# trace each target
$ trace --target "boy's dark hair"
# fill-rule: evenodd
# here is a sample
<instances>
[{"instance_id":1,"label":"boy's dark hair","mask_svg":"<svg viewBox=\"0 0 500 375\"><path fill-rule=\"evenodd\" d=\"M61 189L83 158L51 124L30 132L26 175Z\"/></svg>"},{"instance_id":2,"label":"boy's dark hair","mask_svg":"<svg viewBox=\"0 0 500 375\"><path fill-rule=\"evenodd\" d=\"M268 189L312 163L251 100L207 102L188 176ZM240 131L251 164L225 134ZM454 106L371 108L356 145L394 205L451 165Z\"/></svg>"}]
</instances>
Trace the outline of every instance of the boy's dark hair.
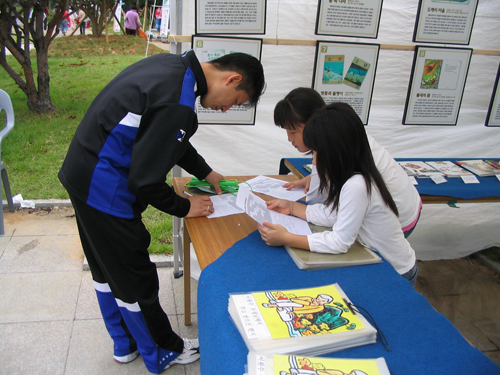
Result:
<instances>
[{"instance_id":1,"label":"boy's dark hair","mask_svg":"<svg viewBox=\"0 0 500 375\"><path fill-rule=\"evenodd\" d=\"M360 118L349 104L340 102L335 102L319 110L310 118L305 127L303 133L304 144L310 149L316 152L316 165L320 181L320 191L328 190L328 197L325 204L332 205L332 211L338 207L341 189L348 179L358 172L364 177L368 194L371 193L372 183L376 186L387 206L398 216L398 211L395 203L385 184L383 179L375 164L364 126Z\"/></svg>"},{"instance_id":2,"label":"boy's dark hair","mask_svg":"<svg viewBox=\"0 0 500 375\"><path fill-rule=\"evenodd\" d=\"M282 128L291 130L295 129L297 124L306 124L309 119L316 111L325 106L325 102L319 93L313 89L304 87L300 87L293 90L285 96L286 97L277 103L274 110L274 121L276 125Z\"/></svg>"},{"instance_id":3,"label":"boy's dark hair","mask_svg":"<svg viewBox=\"0 0 500 375\"><path fill-rule=\"evenodd\" d=\"M208 62L221 71L234 71L242 75L243 79L237 87L238 90L244 90L249 95L250 99L247 104L252 107L256 105L264 91L265 85L264 71L262 65L258 59L248 54L242 53L232 53Z\"/></svg>"}]
</instances>

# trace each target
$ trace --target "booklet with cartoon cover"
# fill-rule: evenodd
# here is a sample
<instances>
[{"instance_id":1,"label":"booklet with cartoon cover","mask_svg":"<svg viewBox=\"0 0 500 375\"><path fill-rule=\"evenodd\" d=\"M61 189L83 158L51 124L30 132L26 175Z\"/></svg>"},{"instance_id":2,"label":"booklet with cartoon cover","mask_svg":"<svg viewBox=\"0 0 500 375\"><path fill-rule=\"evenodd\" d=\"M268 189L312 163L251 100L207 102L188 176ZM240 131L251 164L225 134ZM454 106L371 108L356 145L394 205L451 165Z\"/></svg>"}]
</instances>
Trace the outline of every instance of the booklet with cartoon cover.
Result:
<instances>
[{"instance_id":1,"label":"booklet with cartoon cover","mask_svg":"<svg viewBox=\"0 0 500 375\"><path fill-rule=\"evenodd\" d=\"M460 177L465 176L472 175L472 173L468 171L454 163L450 161L427 161L427 164L436 169L442 173L447 177Z\"/></svg>"},{"instance_id":2,"label":"booklet with cartoon cover","mask_svg":"<svg viewBox=\"0 0 500 375\"><path fill-rule=\"evenodd\" d=\"M318 355L376 342L377 331L361 314L353 312L353 307L350 301L338 284L292 290L278 290L230 294L228 308L230 316L241 335L249 351L255 351L260 353Z\"/></svg>"},{"instance_id":3,"label":"booklet with cartoon cover","mask_svg":"<svg viewBox=\"0 0 500 375\"><path fill-rule=\"evenodd\" d=\"M399 161L400 166L406 171L409 176L415 176L421 178L429 178L432 176L444 175L440 171L432 167L428 164L422 161Z\"/></svg>"},{"instance_id":4,"label":"booklet with cartoon cover","mask_svg":"<svg viewBox=\"0 0 500 375\"><path fill-rule=\"evenodd\" d=\"M374 359L351 359L329 358L293 355L265 354L250 351L247 357L247 366L248 370L245 375L328 375L390 375L385 358L381 357Z\"/></svg>"},{"instance_id":5,"label":"booklet with cartoon cover","mask_svg":"<svg viewBox=\"0 0 500 375\"><path fill-rule=\"evenodd\" d=\"M460 161L456 161L457 164L470 171L481 177L493 176L500 174L500 170L482 160L462 160Z\"/></svg>"},{"instance_id":6,"label":"booklet with cartoon cover","mask_svg":"<svg viewBox=\"0 0 500 375\"><path fill-rule=\"evenodd\" d=\"M357 242L355 242L346 253L334 254L318 253L307 250L286 246L285 248L299 269L308 270L315 270L351 266L370 264L382 262L382 260L376 253ZM308 223L312 233L327 231L331 230L331 228L316 225Z\"/></svg>"}]
</instances>

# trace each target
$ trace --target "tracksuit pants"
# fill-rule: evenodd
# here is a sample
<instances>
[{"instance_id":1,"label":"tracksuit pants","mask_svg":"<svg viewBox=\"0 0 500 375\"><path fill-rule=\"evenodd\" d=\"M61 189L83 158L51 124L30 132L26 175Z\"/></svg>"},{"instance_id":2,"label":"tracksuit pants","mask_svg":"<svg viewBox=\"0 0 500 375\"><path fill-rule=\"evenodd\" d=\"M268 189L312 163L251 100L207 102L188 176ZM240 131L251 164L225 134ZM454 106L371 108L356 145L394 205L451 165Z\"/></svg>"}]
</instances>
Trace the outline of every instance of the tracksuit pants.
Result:
<instances>
[{"instance_id":1,"label":"tracksuit pants","mask_svg":"<svg viewBox=\"0 0 500 375\"><path fill-rule=\"evenodd\" d=\"M70 194L75 213L82 246L91 271L100 308L107 329L114 342L114 356L125 356L138 349L148 370L153 373L160 373L170 361L171 357L183 351L183 340L173 331L168 318L160 305L158 296L159 282L155 264L151 262L147 249L150 243L150 236L141 219L126 219L106 214L93 208Z\"/></svg>"}]
</instances>

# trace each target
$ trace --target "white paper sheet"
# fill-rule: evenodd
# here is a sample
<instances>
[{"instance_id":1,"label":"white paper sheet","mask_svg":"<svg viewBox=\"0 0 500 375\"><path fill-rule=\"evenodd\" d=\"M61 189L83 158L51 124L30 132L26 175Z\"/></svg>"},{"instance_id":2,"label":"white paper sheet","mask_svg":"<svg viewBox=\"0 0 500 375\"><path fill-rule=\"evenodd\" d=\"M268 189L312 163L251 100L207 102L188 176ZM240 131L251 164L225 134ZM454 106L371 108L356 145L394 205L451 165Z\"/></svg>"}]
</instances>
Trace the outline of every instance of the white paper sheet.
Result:
<instances>
[{"instance_id":1,"label":"white paper sheet","mask_svg":"<svg viewBox=\"0 0 500 375\"><path fill-rule=\"evenodd\" d=\"M238 192L237 201L237 205L241 208L258 223L261 224L265 221L274 224L279 224L286 228L291 233L299 235L307 235L312 233L306 221L299 218L279 213L268 209L265 201L251 192L249 186L241 185Z\"/></svg>"},{"instance_id":2,"label":"white paper sheet","mask_svg":"<svg viewBox=\"0 0 500 375\"><path fill-rule=\"evenodd\" d=\"M232 215L235 214L244 213L245 211L238 207L236 203L236 199L237 197L231 194L225 194L212 196L210 198L213 204L214 212L209 215L208 218L214 218Z\"/></svg>"},{"instance_id":3,"label":"white paper sheet","mask_svg":"<svg viewBox=\"0 0 500 375\"><path fill-rule=\"evenodd\" d=\"M254 192L262 193L276 198L282 199L286 199L292 201L296 201L300 199L305 197L304 191L304 187L300 187L288 190L282 186L287 182L282 180L281 180L260 175L254 178L247 181L247 182L252 188ZM242 184L247 186L247 184Z\"/></svg>"}]
</instances>

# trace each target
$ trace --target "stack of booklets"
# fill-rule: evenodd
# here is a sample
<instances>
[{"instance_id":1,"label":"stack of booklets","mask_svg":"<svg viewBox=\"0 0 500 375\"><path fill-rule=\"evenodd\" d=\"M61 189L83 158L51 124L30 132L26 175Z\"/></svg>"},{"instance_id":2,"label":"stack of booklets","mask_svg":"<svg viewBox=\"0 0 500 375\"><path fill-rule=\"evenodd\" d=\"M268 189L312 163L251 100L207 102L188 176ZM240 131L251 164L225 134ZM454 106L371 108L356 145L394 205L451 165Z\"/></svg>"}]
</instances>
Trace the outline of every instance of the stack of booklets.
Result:
<instances>
[{"instance_id":1,"label":"stack of booklets","mask_svg":"<svg viewBox=\"0 0 500 375\"><path fill-rule=\"evenodd\" d=\"M384 357L373 359L350 359L328 358L294 355L264 354L249 352L247 359L247 371L245 375L345 375L391 375Z\"/></svg>"},{"instance_id":2,"label":"stack of booklets","mask_svg":"<svg viewBox=\"0 0 500 375\"><path fill-rule=\"evenodd\" d=\"M435 176L442 176L443 173L426 163L422 161L399 161L400 166L404 169L408 176L415 176L421 178L429 178Z\"/></svg>"},{"instance_id":3,"label":"stack of booklets","mask_svg":"<svg viewBox=\"0 0 500 375\"><path fill-rule=\"evenodd\" d=\"M261 353L284 354L294 354L314 356L372 343L376 342L377 330L360 314L355 312L351 302L338 284L324 286L291 290L279 290L229 294L229 309L230 316L241 335L249 351Z\"/></svg>"},{"instance_id":4,"label":"stack of booklets","mask_svg":"<svg viewBox=\"0 0 500 375\"><path fill-rule=\"evenodd\" d=\"M363 265L376 263L380 263L382 260L376 253L357 242L355 242L346 253L334 254L319 253L288 246L285 246L285 248L299 269L308 270L316 270L342 267ZM312 233L333 230L330 228L316 225L308 223Z\"/></svg>"},{"instance_id":5,"label":"stack of booklets","mask_svg":"<svg viewBox=\"0 0 500 375\"><path fill-rule=\"evenodd\" d=\"M470 176L472 173L468 171L454 163L450 161L428 161L427 164L434 168L445 175L447 177L453 178L454 177Z\"/></svg>"},{"instance_id":6,"label":"stack of booklets","mask_svg":"<svg viewBox=\"0 0 500 375\"><path fill-rule=\"evenodd\" d=\"M485 177L489 176L500 175L500 167L498 167L498 160L489 160L485 161L481 160L463 160L459 161L456 161L457 164L468 170L481 177Z\"/></svg>"}]
</instances>

